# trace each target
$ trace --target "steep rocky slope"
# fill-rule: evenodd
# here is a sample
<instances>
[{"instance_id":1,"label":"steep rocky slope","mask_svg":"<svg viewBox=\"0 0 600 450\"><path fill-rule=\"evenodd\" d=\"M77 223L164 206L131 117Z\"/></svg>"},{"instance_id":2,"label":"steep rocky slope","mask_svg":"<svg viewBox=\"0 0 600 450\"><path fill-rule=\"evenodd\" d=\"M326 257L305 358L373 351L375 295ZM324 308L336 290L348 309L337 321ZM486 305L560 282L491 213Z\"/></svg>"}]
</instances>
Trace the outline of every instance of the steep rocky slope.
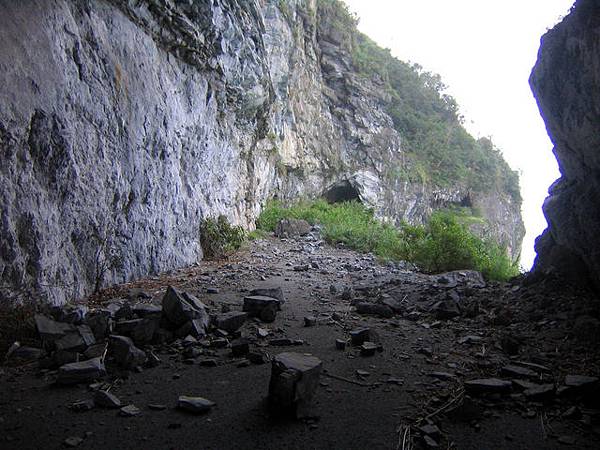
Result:
<instances>
[{"instance_id":1,"label":"steep rocky slope","mask_svg":"<svg viewBox=\"0 0 600 450\"><path fill-rule=\"evenodd\" d=\"M598 132L600 96L600 2L596 0L579 0L570 14L543 38L538 60L530 81L551 138L554 144L554 152L559 163L561 177L551 187L543 209L550 227L536 241L537 259L534 267L538 273L554 271L578 281L591 282L600 288L600 176L600 136Z\"/></svg>"},{"instance_id":2,"label":"steep rocky slope","mask_svg":"<svg viewBox=\"0 0 600 450\"><path fill-rule=\"evenodd\" d=\"M523 231L519 201L497 186L481 191L458 181L451 188L399 176L412 168L410 156L386 108L388 94L379 79L363 77L354 67L352 52L354 27L340 28L334 17L322 8L333 4L328 0L246 0L197 0L190 2L159 0L56 0L45 2L27 1L0 4L0 131L0 295L5 297L36 292L54 303L87 295L96 287L195 263L203 255L199 243L199 220L222 213L235 223L251 227L265 200L274 197L285 199L326 194L336 198L357 198L374 207L379 216L396 221L424 222L433 209L457 204L475 207L489 220L484 232L505 244L514 256L518 255Z\"/></svg>"}]
</instances>

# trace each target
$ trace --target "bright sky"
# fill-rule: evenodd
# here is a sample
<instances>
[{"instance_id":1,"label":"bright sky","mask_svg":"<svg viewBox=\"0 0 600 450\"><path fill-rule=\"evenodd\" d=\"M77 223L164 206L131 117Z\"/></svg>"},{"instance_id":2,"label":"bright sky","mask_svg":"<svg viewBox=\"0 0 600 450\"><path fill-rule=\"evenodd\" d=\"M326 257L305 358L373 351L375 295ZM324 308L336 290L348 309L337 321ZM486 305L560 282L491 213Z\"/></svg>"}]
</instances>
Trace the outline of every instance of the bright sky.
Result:
<instances>
[{"instance_id":1,"label":"bright sky","mask_svg":"<svg viewBox=\"0 0 600 450\"><path fill-rule=\"evenodd\" d=\"M466 126L475 137L491 136L496 146L500 148L512 168L521 172L521 191L524 199L523 214L527 232L523 245L521 264L528 271L535 257L534 240L547 226L541 208L549 186L559 175L551 144L528 84L529 75L536 60L540 37L569 12L574 0L507 0L501 1L473 0L343 0L360 18L359 29L384 47L391 49L393 55L403 60L418 63L426 70L440 74L451 95L457 100L466 119Z\"/></svg>"}]
</instances>

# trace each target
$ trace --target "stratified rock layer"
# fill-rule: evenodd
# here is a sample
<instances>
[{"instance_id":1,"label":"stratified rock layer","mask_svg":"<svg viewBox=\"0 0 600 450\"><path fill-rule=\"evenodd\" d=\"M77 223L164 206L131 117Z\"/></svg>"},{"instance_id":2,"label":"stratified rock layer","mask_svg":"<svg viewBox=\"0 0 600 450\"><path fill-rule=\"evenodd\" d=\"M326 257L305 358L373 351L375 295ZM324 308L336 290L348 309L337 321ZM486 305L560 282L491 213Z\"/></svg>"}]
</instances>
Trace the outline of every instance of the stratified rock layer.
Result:
<instances>
[{"instance_id":1,"label":"stratified rock layer","mask_svg":"<svg viewBox=\"0 0 600 450\"><path fill-rule=\"evenodd\" d=\"M538 272L556 272L578 282L590 281L598 288L600 284L600 135L600 41L598 37L600 30L600 0L579 0L566 18L543 37L538 60L530 80L549 134L554 144L554 153L559 163L561 177L549 189L549 195L543 207L549 226L536 242L537 257L534 268Z\"/></svg>"},{"instance_id":2,"label":"stratified rock layer","mask_svg":"<svg viewBox=\"0 0 600 450\"><path fill-rule=\"evenodd\" d=\"M290 198L324 195L332 199L356 198L373 208L380 217L417 223L425 221L433 209L466 202L480 210L490 223L489 233L507 245L513 256L518 255L523 231L519 208L504 192L475 193L460 185L450 190L393 178L392 169L406 167L408 156L385 108L385 89L374 80L365 80L354 71L347 35L320 11L317 0L245 0L196 0L190 3L166 0L56 0L52 2L1 2L0 16L0 296L44 297L57 303L87 295L97 288L194 263L203 256L199 241L200 219L224 213L231 222L251 227L268 197Z\"/></svg>"}]
</instances>

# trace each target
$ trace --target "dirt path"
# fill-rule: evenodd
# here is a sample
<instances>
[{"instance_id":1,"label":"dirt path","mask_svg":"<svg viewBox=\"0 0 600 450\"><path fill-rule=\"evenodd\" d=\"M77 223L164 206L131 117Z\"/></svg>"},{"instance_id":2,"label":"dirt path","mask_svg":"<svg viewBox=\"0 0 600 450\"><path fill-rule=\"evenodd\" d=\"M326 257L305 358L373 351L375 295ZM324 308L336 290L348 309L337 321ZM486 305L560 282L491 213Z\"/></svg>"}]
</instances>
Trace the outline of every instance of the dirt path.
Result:
<instances>
[{"instance_id":1,"label":"dirt path","mask_svg":"<svg viewBox=\"0 0 600 450\"><path fill-rule=\"evenodd\" d=\"M540 319L535 321L541 299L524 286L482 285L472 273L428 276L377 263L372 257L326 246L314 236L297 240L268 239L256 241L229 262L203 262L199 266L109 290L97 302L122 296L134 288L142 288L158 304L169 284L198 296L214 312L241 309L242 299L250 289L267 285L283 287L286 302L274 323L266 324L256 319L247 320L241 333L252 341L251 347L273 354L288 351L313 354L323 361L323 372L314 404L314 419L293 421L271 417L265 407L271 364L249 364L241 358L232 358L230 348L201 348L201 354L189 358L181 342L153 347L162 363L139 372L111 372L107 380L124 405L135 404L142 412L134 417L121 417L116 410L95 408L77 413L68 406L94 396L88 386L54 387L55 371L39 371L30 366L0 368L0 447L4 449L63 448L68 437L82 438L79 448L124 449L366 449L426 448L420 426L436 425L440 431L429 429L432 445L462 449L508 449L599 448L600 434L597 397L591 405L581 403L581 396L527 396L514 387L508 395L465 395L464 381L481 378L500 377L512 380L501 368L525 362L548 368L534 367L538 384L561 384L565 374L599 375L596 355L575 344L569 328L573 318L568 306L547 299ZM336 350L335 339L347 339L350 331L363 326L375 331L384 351L364 357L356 347ZM194 395L208 398L218 404L207 414L195 417L174 408L179 395ZM358 314L353 304L363 302L392 305L396 312L391 319ZM280 347L268 342L279 337L302 341L301 345ZM315 316L317 325L305 327L305 316ZM452 302L460 304L459 315L453 319ZM270 332L266 338L257 337L257 328ZM518 354L510 358L511 346L518 346ZM153 409L148 405L164 405L166 409Z\"/></svg>"}]
</instances>

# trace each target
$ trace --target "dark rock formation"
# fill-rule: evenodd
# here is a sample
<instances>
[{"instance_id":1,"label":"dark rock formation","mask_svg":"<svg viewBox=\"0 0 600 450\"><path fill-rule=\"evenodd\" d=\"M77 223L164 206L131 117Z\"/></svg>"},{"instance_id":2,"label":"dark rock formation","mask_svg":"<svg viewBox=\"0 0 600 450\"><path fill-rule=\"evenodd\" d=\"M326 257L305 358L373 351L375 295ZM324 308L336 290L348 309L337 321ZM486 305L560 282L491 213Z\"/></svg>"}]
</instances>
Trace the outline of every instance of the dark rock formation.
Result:
<instances>
[{"instance_id":1,"label":"dark rock formation","mask_svg":"<svg viewBox=\"0 0 600 450\"><path fill-rule=\"evenodd\" d=\"M46 2L20 1L0 4L0 289L0 297L42 295L54 303L85 296L100 287L195 263L202 255L198 229L202 218L224 214L231 222L251 227L267 198L291 199L328 193L338 183L352 187L359 199L382 217L396 221L423 222L435 208L466 203L478 208L489 221L488 234L505 243L513 256L518 255L523 231L519 205L503 191L472 192L465 185L442 190L424 182L412 182L392 176L391 168L407 168L408 158L400 136L385 109L385 90L375 81L360 77L353 67L351 50L343 32L321 10L317 0L245 0L196 0L192 3L168 0L59 0Z\"/></svg>"},{"instance_id":2,"label":"dark rock formation","mask_svg":"<svg viewBox=\"0 0 600 450\"><path fill-rule=\"evenodd\" d=\"M543 37L538 60L531 77L530 82L554 146L554 153L559 163L561 177L551 187L543 208L549 227L536 241L537 258L534 267L537 273L555 272L580 283L590 281L600 289L600 134L598 128L600 121L600 41L597 36L600 31L600 0L579 0L565 19Z\"/></svg>"}]
</instances>

